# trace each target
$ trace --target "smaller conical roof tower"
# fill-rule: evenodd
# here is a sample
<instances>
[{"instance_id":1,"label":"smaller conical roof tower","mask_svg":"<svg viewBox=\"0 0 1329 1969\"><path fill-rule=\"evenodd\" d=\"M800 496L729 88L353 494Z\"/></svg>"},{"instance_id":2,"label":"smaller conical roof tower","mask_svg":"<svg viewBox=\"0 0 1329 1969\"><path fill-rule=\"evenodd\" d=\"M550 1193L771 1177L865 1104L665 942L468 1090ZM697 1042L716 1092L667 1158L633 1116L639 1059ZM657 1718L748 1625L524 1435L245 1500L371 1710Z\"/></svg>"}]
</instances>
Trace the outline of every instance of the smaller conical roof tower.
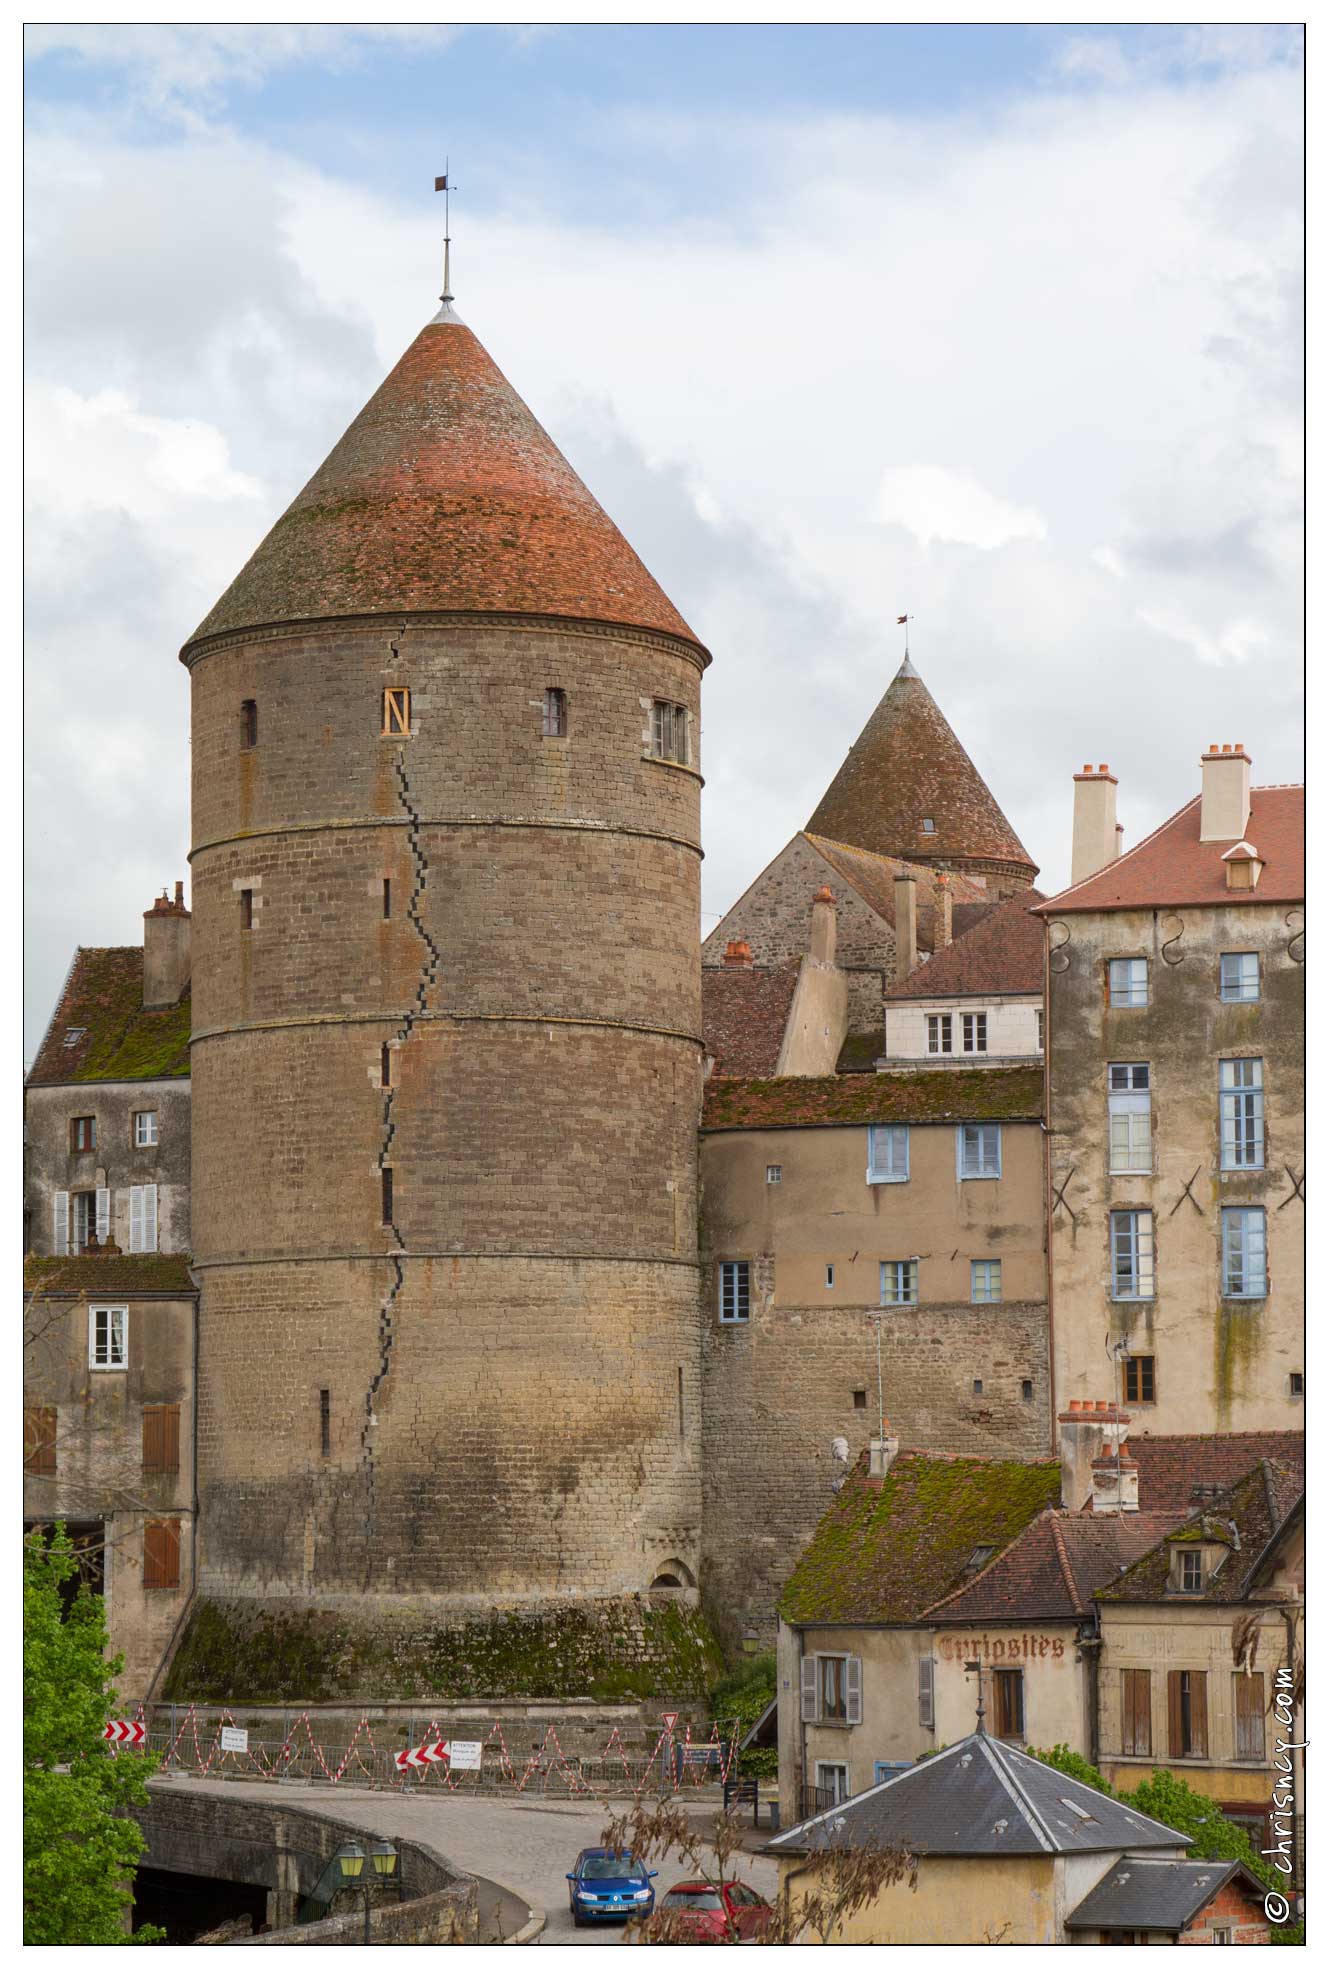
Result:
<instances>
[{"instance_id":1,"label":"smaller conical roof tower","mask_svg":"<svg viewBox=\"0 0 1329 1969\"><path fill-rule=\"evenodd\" d=\"M807 831L866 851L988 877L1002 893L1030 885L1038 872L993 796L907 656L808 823Z\"/></svg>"}]
</instances>

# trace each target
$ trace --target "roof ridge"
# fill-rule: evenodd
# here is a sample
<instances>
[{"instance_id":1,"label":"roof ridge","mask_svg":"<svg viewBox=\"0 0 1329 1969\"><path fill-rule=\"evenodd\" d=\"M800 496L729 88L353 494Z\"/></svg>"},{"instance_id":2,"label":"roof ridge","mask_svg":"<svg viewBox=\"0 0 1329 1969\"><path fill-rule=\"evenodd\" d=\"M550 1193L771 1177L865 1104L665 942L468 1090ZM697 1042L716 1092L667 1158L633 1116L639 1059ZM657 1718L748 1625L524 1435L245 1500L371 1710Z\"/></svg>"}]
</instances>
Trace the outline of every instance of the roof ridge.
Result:
<instances>
[{"instance_id":1,"label":"roof ridge","mask_svg":"<svg viewBox=\"0 0 1329 1969\"><path fill-rule=\"evenodd\" d=\"M34 1052L25 1077L25 1084L36 1066L54 1032L57 1018L71 984L83 947L77 944L39 1045Z\"/></svg>"},{"instance_id":2,"label":"roof ridge","mask_svg":"<svg viewBox=\"0 0 1329 1969\"><path fill-rule=\"evenodd\" d=\"M1080 1597L1067 1551L1060 1523L1055 1513L1051 1513L1052 1537L1065 1584L1074 1610L1079 1614L1084 1614L1086 1610Z\"/></svg>"},{"instance_id":3,"label":"roof ridge","mask_svg":"<svg viewBox=\"0 0 1329 1969\"><path fill-rule=\"evenodd\" d=\"M1117 869L1138 854L1192 807L1198 805L1202 796L1197 793L1133 846L1077 883L1072 884L1036 907L1034 913L1041 914L1052 911L1058 902L1095 882L1108 868Z\"/></svg>"},{"instance_id":4,"label":"roof ridge","mask_svg":"<svg viewBox=\"0 0 1329 1969\"><path fill-rule=\"evenodd\" d=\"M999 1757L994 1741L983 1730L979 1738L1000 1781L1021 1809L1026 1820L1046 1850L1055 1854L1059 1849L1059 1843L1053 1836L1014 1772L1004 1767L1003 1759L1011 1754L1009 1747L1001 1743Z\"/></svg>"}]
</instances>

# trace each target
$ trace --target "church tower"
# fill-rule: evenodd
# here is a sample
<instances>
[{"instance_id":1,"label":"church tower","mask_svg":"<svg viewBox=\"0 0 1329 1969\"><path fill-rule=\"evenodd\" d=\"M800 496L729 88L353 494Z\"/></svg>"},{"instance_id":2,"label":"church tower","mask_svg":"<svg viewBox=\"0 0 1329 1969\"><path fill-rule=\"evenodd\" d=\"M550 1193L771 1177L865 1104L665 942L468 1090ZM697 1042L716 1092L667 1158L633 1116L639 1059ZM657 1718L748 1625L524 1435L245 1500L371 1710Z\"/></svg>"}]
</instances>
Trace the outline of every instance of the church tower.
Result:
<instances>
[{"instance_id":1,"label":"church tower","mask_svg":"<svg viewBox=\"0 0 1329 1969\"><path fill-rule=\"evenodd\" d=\"M199 1592L228 1597L413 1596L455 1610L696 1583L700 1514L697 1130L699 1107L699 693L707 652L446 299L181 652L192 683L194 1250L201 1287Z\"/></svg>"}]
</instances>

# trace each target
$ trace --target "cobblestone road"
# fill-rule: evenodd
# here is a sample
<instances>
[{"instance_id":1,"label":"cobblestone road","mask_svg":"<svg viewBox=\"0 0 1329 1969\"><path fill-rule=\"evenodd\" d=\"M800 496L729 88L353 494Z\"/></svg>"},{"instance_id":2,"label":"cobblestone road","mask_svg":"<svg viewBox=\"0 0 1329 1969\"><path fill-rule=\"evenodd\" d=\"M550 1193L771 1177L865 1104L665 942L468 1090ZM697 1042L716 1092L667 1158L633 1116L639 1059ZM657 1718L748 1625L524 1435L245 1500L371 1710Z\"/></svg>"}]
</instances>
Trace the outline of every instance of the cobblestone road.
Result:
<instances>
[{"instance_id":1,"label":"cobblestone road","mask_svg":"<svg viewBox=\"0 0 1329 1969\"><path fill-rule=\"evenodd\" d=\"M544 1908L549 1918L542 1943L615 1942L621 1930L611 1925L574 1929L569 1910L566 1876L580 1848L598 1843L607 1818L625 1807L626 1800L605 1804L415 1795L314 1786L222 1784L180 1779L192 1789L219 1790L230 1796L251 1795L272 1802L274 1795L387 1837L420 1836L463 1869L506 1888L527 1906ZM774 1898L776 1863L757 1854L740 1856L739 1875L767 1898ZM688 1871L679 1857L660 1861L656 1889L660 1894ZM503 1925L508 1929L516 1914L510 1911Z\"/></svg>"}]
</instances>

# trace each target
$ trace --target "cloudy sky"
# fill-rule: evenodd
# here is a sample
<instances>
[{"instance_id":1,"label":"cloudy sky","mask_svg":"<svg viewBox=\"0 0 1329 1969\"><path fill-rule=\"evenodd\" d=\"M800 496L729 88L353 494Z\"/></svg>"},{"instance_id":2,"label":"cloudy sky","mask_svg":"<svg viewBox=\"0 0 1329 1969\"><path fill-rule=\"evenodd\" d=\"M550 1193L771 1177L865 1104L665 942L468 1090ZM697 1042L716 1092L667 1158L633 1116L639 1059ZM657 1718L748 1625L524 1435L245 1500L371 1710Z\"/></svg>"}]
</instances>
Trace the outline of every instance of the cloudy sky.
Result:
<instances>
[{"instance_id":1,"label":"cloudy sky","mask_svg":"<svg viewBox=\"0 0 1329 1969\"><path fill-rule=\"evenodd\" d=\"M715 655L704 689L704 929L804 821L900 661L899 613L911 611L913 659L1053 888L1067 879L1071 772L1091 756L1117 771L1128 845L1198 789L1198 753L1209 739L1245 741L1261 782L1301 778L1301 37L1277 28L37 28L27 33L27 1056L40 1036L76 944L137 942L151 895L188 871L188 690L176 651L431 312L439 286L441 217L431 180L451 156L457 305Z\"/></svg>"}]
</instances>

